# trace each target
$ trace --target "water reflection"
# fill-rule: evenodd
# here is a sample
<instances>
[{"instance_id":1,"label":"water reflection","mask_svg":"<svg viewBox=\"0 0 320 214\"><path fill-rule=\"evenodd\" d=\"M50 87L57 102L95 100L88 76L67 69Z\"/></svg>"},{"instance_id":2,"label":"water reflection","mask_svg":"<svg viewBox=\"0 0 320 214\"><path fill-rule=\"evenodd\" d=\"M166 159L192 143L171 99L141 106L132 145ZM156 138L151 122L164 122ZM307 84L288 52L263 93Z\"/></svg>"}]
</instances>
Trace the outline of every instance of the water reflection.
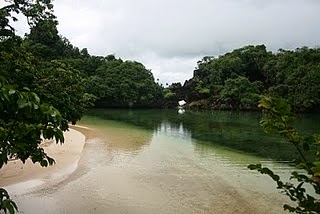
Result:
<instances>
[{"instance_id":1,"label":"water reflection","mask_svg":"<svg viewBox=\"0 0 320 214\"><path fill-rule=\"evenodd\" d=\"M182 122L179 123L181 124L173 124L167 121L163 121L155 131L156 134L163 134L180 138L187 140L191 139L192 134L191 133L188 129L184 128L184 126Z\"/></svg>"},{"instance_id":2,"label":"water reflection","mask_svg":"<svg viewBox=\"0 0 320 214\"><path fill-rule=\"evenodd\" d=\"M238 148L234 149L215 143L221 141L222 136L232 133L238 137L240 129L242 134L256 127L249 122L252 118L236 121L237 116L231 114L229 118L224 115L197 112L178 115L176 111L109 111L93 112L96 116L88 116L83 118L80 125L89 126L95 132L86 144L77 169L69 178L59 184L49 180L44 182L44 186L28 194L19 195L17 200L22 211L26 213L152 213L258 213L281 213L284 201L274 190L273 182L246 169L247 162L269 161L265 158L258 158L238 152ZM204 135L206 140L200 140ZM246 139L252 135L245 135ZM224 139L233 139L229 136ZM242 127L237 127L242 123Z\"/></svg>"},{"instance_id":3,"label":"water reflection","mask_svg":"<svg viewBox=\"0 0 320 214\"><path fill-rule=\"evenodd\" d=\"M271 159L265 158L259 158L252 156L248 153L240 153L235 149L217 144L212 144L194 139L192 134L186 127L185 129L182 122L179 124L172 124L168 121L164 121L160 125L155 132L157 136L165 135L172 138L165 138L167 139L165 147L171 147L170 143L174 141L182 142L185 148L189 147L190 151L184 155L190 157L195 156L194 159L195 162L201 163L202 167L208 168L212 168L213 165L219 165L225 167L236 167L240 170L247 171L247 166L250 164L259 162L264 164L264 166L272 167L277 173L282 172L286 172L288 168L290 168L286 161L279 161L277 162ZM161 137L157 137L159 138L151 140L155 143L161 142Z\"/></svg>"},{"instance_id":4,"label":"water reflection","mask_svg":"<svg viewBox=\"0 0 320 214\"><path fill-rule=\"evenodd\" d=\"M180 108L179 110L178 108L178 113L180 114L184 114L185 112L185 110Z\"/></svg>"},{"instance_id":5,"label":"water reflection","mask_svg":"<svg viewBox=\"0 0 320 214\"><path fill-rule=\"evenodd\" d=\"M176 110L111 110L100 109L89 112L89 115L104 119L124 122L148 130L159 132L164 127L176 127L178 132L165 129L163 131L173 135L184 135L184 133L191 134L191 138L202 144L215 145L219 145L243 152L256 155L265 158L285 161L294 159L296 157L294 149L280 138L276 136L272 136L264 133L262 129L259 125L259 121L261 117L260 113L254 112L240 112L218 111L193 111L189 110L182 114L178 114ZM310 124L312 124L312 130L316 129L320 130L320 123L309 123L316 120L317 116L320 120L320 115L313 115L313 120L301 118L299 120L298 128L305 132L310 132ZM182 127L183 133L179 131L179 127Z\"/></svg>"},{"instance_id":6,"label":"water reflection","mask_svg":"<svg viewBox=\"0 0 320 214\"><path fill-rule=\"evenodd\" d=\"M282 154L280 146L285 146L288 144L278 144L274 142L277 138L266 136L255 123L259 119L258 115L250 115L246 117L239 113L221 112L189 112L184 115L179 115L175 112L168 111L160 112L160 117L152 114L156 113L149 110L143 116L144 111L121 111L117 113L112 111L95 112L95 116L84 117L81 123L93 128L98 132L99 140L105 145L99 153L102 157L106 154L114 159L111 161L117 164L131 160L133 156L142 155L148 150L156 150L158 154L148 158L144 161L154 164L148 168L152 170L157 159L163 161L164 156L168 156L168 150L172 151L177 150L178 152L169 154L173 155L172 159L162 162L167 163L183 157L193 158L192 162L200 163L207 168L215 164L218 164L225 167L237 167L245 171L248 164L259 162L263 162L266 166L272 166L277 172L285 170L289 167L287 164L278 164L274 165L274 157ZM272 154L268 156L262 155L258 158L249 154L257 154L256 150L259 150L260 154ZM121 123L123 116L127 116L125 123ZM279 163L287 162L289 160L279 159ZM271 151L278 151L274 155ZM111 118L115 120L104 120ZM176 148L177 145L184 146Z\"/></svg>"}]
</instances>

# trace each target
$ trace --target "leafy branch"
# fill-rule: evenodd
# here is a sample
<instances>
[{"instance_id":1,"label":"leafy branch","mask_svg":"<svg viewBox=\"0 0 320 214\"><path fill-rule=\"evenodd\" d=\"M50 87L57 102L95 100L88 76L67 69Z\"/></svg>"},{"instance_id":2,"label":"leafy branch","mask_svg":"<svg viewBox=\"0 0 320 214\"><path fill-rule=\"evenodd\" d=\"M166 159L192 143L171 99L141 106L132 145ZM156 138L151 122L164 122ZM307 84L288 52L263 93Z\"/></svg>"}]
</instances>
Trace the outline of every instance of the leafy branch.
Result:
<instances>
[{"instance_id":1,"label":"leafy branch","mask_svg":"<svg viewBox=\"0 0 320 214\"><path fill-rule=\"evenodd\" d=\"M68 126L63 119L59 111L50 105L41 103L38 96L27 88L22 91L17 90L13 86L8 84L5 79L0 77L0 110L2 113L0 116L0 168L7 164L9 159L15 158L25 162L29 157L33 163L37 162L44 167L54 164L54 159L48 156L40 146L43 139L51 139L55 138L56 143L63 143L64 141L63 131L67 130ZM11 200L7 191L1 188L0 191L0 211L4 211L4 213L14 213L17 208L16 204Z\"/></svg>"},{"instance_id":2,"label":"leafy branch","mask_svg":"<svg viewBox=\"0 0 320 214\"><path fill-rule=\"evenodd\" d=\"M320 213L320 202L319 198L320 194L320 152L319 148L320 142L320 135L314 135L307 137L301 136L297 130L293 126L294 118L290 106L285 100L280 98L265 97L260 100L258 107L262 108L264 115L260 122L260 124L266 133L276 133L283 137L297 150L299 157L296 161L297 166L305 171L305 173L299 173L294 170L291 174L290 180L296 180L297 185L289 182L285 182L281 181L280 176L275 174L273 171L268 168L260 166L262 164L254 164L247 166L251 170L256 170L262 174L268 174L277 184L277 188L279 189L293 201L297 204L295 207L285 204L284 209L290 212L313 214ZM309 186L314 191L310 191L310 188L305 188L305 186Z\"/></svg>"}]
</instances>

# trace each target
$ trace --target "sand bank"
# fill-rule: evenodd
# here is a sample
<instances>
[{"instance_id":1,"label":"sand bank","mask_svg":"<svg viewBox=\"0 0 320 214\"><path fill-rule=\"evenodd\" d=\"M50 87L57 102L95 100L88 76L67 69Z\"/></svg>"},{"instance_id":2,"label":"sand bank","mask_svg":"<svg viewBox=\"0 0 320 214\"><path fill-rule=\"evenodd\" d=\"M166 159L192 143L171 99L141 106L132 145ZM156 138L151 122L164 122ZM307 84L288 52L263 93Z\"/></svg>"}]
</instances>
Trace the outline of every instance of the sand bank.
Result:
<instances>
[{"instance_id":1,"label":"sand bank","mask_svg":"<svg viewBox=\"0 0 320 214\"><path fill-rule=\"evenodd\" d=\"M24 164L19 160L11 161L0 169L0 187L2 187L29 181L35 179L40 180L44 179L61 178L59 179L66 177L73 172L76 168L82 151L85 143L85 135L78 131L74 129L70 128L67 132L64 133L65 141L64 145L53 143L44 143L43 147L45 151L50 157L54 158L56 162L53 166L45 167L41 167L39 163L33 164L31 160L29 160ZM85 128L84 127L78 128L76 129L80 130Z\"/></svg>"}]
</instances>

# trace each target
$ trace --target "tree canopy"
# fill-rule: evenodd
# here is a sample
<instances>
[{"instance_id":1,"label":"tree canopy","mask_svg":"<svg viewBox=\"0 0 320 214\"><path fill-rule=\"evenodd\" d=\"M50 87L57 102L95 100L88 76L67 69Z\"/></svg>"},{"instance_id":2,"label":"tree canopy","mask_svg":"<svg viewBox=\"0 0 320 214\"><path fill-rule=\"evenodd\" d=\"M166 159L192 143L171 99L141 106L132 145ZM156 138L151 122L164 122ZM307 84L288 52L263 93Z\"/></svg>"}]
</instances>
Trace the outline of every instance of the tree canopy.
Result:
<instances>
[{"instance_id":1,"label":"tree canopy","mask_svg":"<svg viewBox=\"0 0 320 214\"><path fill-rule=\"evenodd\" d=\"M102 64L96 69L95 75L89 76L87 83L87 90L90 91L98 98L97 105L103 107L103 106L122 107L133 107L137 106L148 107L156 106L163 96L162 93L162 87L155 83L153 76L150 70L146 69L143 64L133 61L124 61L120 59L116 59L113 55L111 55L104 58Z\"/></svg>"},{"instance_id":2,"label":"tree canopy","mask_svg":"<svg viewBox=\"0 0 320 214\"><path fill-rule=\"evenodd\" d=\"M293 50L285 50L281 49L277 52L273 53L267 50L264 45L260 45L254 46L250 45L232 51L218 57L213 57L207 56L200 60L194 74L193 78L185 82L181 90L184 90L185 98L189 103L201 100L206 100L204 108L223 109L257 109L259 95L268 95L286 98L293 107L295 111L312 111L319 110L320 104L319 96L320 90L320 49L304 47Z\"/></svg>"}]
</instances>

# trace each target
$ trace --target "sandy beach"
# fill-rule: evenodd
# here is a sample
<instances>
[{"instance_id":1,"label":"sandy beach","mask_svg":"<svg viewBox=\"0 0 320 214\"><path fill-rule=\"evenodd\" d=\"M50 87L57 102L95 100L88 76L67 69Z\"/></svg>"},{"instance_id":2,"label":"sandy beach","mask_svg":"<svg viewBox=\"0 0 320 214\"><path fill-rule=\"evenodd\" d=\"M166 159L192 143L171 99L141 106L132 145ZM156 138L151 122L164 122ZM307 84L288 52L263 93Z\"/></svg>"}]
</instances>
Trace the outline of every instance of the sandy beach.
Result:
<instances>
[{"instance_id":1,"label":"sandy beach","mask_svg":"<svg viewBox=\"0 0 320 214\"><path fill-rule=\"evenodd\" d=\"M64 134L65 138L65 143L61 145L56 143L52 141L46 141L42 146L47 154L51 157L55 159L56 163L52 166L46 167L41 167L39 163L33 164L31 160L29 160L24 164L19 160L10 161L0 169L0 187L8 186L24 182L35 179L39 180L56 178L54 179L62 179L66 177L73 172L76 168L82 151L86 140L85 135L78 131L73 128L71 128ZM85 127L78 128L76 129L85 129Z\"/></svg>"}]
</instances>

